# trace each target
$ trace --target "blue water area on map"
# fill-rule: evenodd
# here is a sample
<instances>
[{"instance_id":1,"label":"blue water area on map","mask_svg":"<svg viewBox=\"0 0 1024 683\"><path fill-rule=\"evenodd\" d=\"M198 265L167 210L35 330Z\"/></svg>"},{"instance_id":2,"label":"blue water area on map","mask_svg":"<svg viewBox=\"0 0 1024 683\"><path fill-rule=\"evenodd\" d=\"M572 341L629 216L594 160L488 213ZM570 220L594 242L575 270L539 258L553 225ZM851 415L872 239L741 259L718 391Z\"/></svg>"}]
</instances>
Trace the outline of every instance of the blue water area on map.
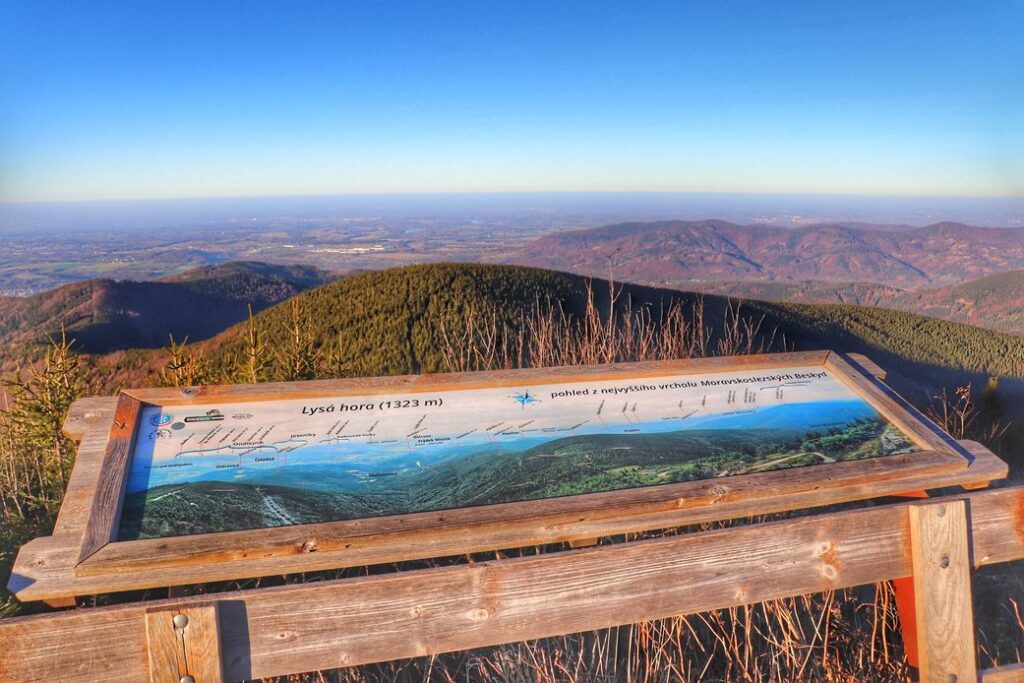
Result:
<instances>
[{"instance_id":1,"label":"blue water area on map","mask_svg":"<svg viewBox=\"0 0 1024 683\"><path fill-rule=\"evenodd\" d=\"M825 433L860 420L879 418L875 409L860 399L787 404L762 408L752 408L680 419L606 426L600 423L589 423L572 432L554 432L525 436L480 437L478 441L454 446L449 443L415 444L405 438L391 443L339 442L325 444L312 441L303 445L295 442L275 447L270 445L246 454L185 455L160 463L169 467L150 469L149 455L144 448L135 454L127 490L132 493L164 485L209 481L275 485L314 490L334 491L372 485L378 477L414 473L453 459L485 451L514 453L565 437L599 434L624 434L640 429L634 436L692 430L771 430L798 434ZM280 448L294 448L286 453L280 452Z\"/></svg>"}]
</instances>

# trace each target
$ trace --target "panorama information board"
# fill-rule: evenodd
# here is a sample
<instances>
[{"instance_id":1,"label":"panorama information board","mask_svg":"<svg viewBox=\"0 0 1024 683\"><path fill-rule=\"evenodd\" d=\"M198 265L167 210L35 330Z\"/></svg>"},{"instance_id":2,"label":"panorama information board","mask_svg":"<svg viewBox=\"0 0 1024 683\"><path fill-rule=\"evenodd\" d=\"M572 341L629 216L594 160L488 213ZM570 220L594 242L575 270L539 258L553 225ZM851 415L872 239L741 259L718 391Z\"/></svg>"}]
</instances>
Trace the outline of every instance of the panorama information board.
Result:
<instances>
[{"instance_id":1,"label":"panorama information board","mask_svg":"<svg viewBox=\"0 0 1024 683\"><path fill-rule=\"evenodd\" d=\"M919 449L868 402L821 365L794 367L617 379L601 379L405 393L242 402L236 399L172 406L144 405L138 415L118 534L118 541L356 519L604 492L906 453Z\"/></svg>"}]
</instances>

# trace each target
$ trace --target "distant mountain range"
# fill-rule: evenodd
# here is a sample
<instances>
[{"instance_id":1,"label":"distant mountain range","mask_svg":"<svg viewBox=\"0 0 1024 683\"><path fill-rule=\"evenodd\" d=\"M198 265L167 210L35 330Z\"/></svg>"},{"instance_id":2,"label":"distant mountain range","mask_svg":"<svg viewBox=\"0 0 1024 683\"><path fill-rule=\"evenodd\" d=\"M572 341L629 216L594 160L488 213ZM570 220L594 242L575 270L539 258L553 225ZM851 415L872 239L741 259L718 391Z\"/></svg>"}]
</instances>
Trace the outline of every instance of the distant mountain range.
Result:
<instances>
[{"instance_id":1,"label":"distant mountain range","mask_svg":"<svg viewBox=\"0 0 1024 683\"><path fill-rule=\"evenodd\" d=\"M255 312L329 281L334 278L326 272L308 266L282 266L253 262L237 262L222 265L197 268L176 276L154 281L122 281L95 279L74 283L32 296L0 298L0 356L14 357L18 350L27 348L50 336L58 334L62 323L81 349L90 353L105 353L119 349L163 347L167 345L169 336L196 341L207 338L244 319L250 304Z\"/></svg>"},{"instance_id":2,"label":"distant mountain range","mask_svg":"<svg viewBox=\"0 0 1024 683\"><path fill-rule=\"evenodd\" d=\"M680 286L686 283L751 281L770 282L826 282L859 283L907 289L950 285L995 274L1024 268L1024 230L973 227L955 223L940 223L916 229L898 227L889 229L844 225L817 225L790 229L763 225L739 225L719 220L629 223L547 235L526 246L514 259L516 263L597 276L612 274L618 279L661 286Z\"/></svg>"},{"instance_id":3,"label":"distant mountain range","mask_svg":"<svg viewBox=\"0 0 1024 683\"><path fill-rule=\"evenodd\" d=\"M978 228L948 223L914 229L877 230L874 226L826 226L815 229L782 229L736 225L719 221L630 224L553 235L536 241L518 260L556 262L583 274L605 275L611 260L614 278L650 284L666 279L673 283L670 289L715 294L767 302L834 303L897 309L1024 336L1024 269L1007 271L960 283L956 274L1024 261L1024 231ZM176 276L153 281L87 280L28 297L0 297L0 365L9 368L18 358L30 358L47 336L57 334L62 323L84 352L96 354L167 346L169 336L201 342L245 319L250 303L255 313L340 277L312 267L239 262L194 269ZM556 291L572 291L576 306L581 295L580 283L570 287L561 275L534 273L532 282L516 277L517 298L535 300ZM896 268L914 282L950 278L954 283L913 289L895 285L899 277L882 278L881 270L898 260L895 251L905 245L916 261L905 257ZM480 282L464 295L467 302L488 297L478 288L499 287L489 295L507 299L504 274L496 282L490 274L513 271L484 269L465 273L479 272ZM333 286L347 288L351 277L370 278L373 287L391 288L395 270L349 277ZM809 273L819 276L876 277L882 281L833 281L785 278ZM366 296L351 294L345 311L364 309ZM655 275L671 271L677 275L701 273L706 277L679 281ZM317 320L342 321L348 313L318 311ZM328 290L318 291L311 301L333 297ZM452 298L452 292L437 292L443 301ZM402 302L415 294L395 292ZM813 264L811 254L828 254ZM826 263L842 269L824 272ZM732 276L722 280L705 279L716 275ZM390 305L374 296L375 305ZM452 299L450 306L466 305Z\"/></svg>"},{"instance_id":4,"label":"distant mountain range","mask_svg":"<svg viewBox=\"0 0 1024 683\"><path fill-rule=\"evenodd\" d=\"M849 224L784 228L710 220L623 224L554 234L538 239L507 258L522 264L661 287L772 302L839 303L904 310L1024 336L1024 230L973 227L954 223L940 223L922 228ZM65 326L85 352L100 354L118 350L166 346L169 336L199 342L246 318L249 303L256 312L341 276L312 267L272 265L258 262L237 262L196 268L179 275L152 281L91 279L27 297L0 297L0 367L10 367L15 359L32 355L30 350Z\"/></svg>"}]
</instances>

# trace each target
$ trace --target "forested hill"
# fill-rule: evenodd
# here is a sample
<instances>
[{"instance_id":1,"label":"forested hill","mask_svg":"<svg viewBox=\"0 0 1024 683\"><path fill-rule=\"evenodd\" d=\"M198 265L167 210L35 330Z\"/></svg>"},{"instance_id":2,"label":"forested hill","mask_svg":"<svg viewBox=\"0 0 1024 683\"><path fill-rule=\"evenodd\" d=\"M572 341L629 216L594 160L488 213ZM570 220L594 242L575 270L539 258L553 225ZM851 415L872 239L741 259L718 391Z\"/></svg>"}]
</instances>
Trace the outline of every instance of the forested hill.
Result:
<instances>
[{"instance_id":1,"label":"forested hill","mask_svg":"<svg viewBox=\"0 0 1024 683\"><path fill-rule=\"evenodd\" d=\"M919 312L925 315L940 317L1017 334L1024 335L1024 269L997 274L951 286L904 292L891 301L891 307Z\"/></svg>"},{"instance_id":2,"label":"forested hill","mask_svg":"<svg viewBox=\"0 0 1024 683\"><path fill-rule=\"evenodd\" d=\"M180 339L187 336L193 340L205 339L246 317L250 303L256 311L331 280L327 273L308 266L280 266L254 262L238 262L223 265L198 268L173 277L155 281L122 281L95 279L74 283L28 297L9 297L0 299L0 360L31 354L32 347L48 336L58 334L62 323L77 341L80 350L91 353L101 353L128 348L162 347L167 344L169 333Z\"/></svg>"},{"instance_id":3,"label":"forested hill","mask_svg":"<svg viewBox=\"0 0 1024 683\"><path fill-rule=\"evenodd\" d=\"M580 314L587 298L587 279L573 275L531 268L472 264L429 264L353 275L298 295L292 300L301 310L302 319L323 353L340 344L339 354L349 360L350 373L364 376L442 371L445 367L441 353L445 333L456 336L464 329L468 318L496 312L502 325L517 326L528 311L539 304L561 306L569 313ZM287 342L292 327L293 302L285 302L261 312L254 321L270 348L279 348ZM200 346L214 363L227 362L232 355L241 351L247 327L240 323ZM600 306L607 306L608 285L594 282ZM638 287L630 287L630 292L655 292Z\"/></svg>"},{"instance_id":4,"label":"forested hill","mask_svg":"<svg viewBox=\"0 0 1024 683\"><path fill-rule=\"evenodd\" d=\"M747 281L743 280L712 282L702 281L682 284L682 289L760 300L811 303L842 303L898 309L1024 336L1024 270L1015 270L961 283L937 287L905 290L881 284L849 282L801 281Z\"/></svg>"},{"instance_id":5,"label":"forested hill","mask_svg":"<svg viewBox=\"0 0 1024 683\"><path fill-rule=\"evenodd\" d=\"M295 310L299 312L303 326L323 354L332 353L345 360L345 374L370 375L443 371L444 334L454 336L465 330L467 318L496 310L502 322L514 328L535 304L549 302L578 317L586 303L588 279L570 274L513 266L433 264L355 275L297 295L292 301L276 305L257 315L254 321L269 349L287 346ZM784 304L750 301L743 303L746 318L761 319L763 337L775 336L777 348L825 348L866 353L887 368L896 388L920 396L970 381L982 387L991 375L1005 378L1002 386L1009 392L1019 391L1024 371L1024 342L1022 338L904 312L845 305ZM689 309L699 295L625 284L620 291L620 307L629 300L634 308L646 307L655 317L677 300ZM214 365L235 363L243 351L247 328L244 322L195 347ZM720 336L727 299L711 295L705 297L705 323ZM125 363L139 370L167 357L150 353L144 357L113 357L104 363L111 376L119 374L112 364ZM602 280L591 281L599 309L607 310L608 283Z\"/></svg>"}]
</instances>

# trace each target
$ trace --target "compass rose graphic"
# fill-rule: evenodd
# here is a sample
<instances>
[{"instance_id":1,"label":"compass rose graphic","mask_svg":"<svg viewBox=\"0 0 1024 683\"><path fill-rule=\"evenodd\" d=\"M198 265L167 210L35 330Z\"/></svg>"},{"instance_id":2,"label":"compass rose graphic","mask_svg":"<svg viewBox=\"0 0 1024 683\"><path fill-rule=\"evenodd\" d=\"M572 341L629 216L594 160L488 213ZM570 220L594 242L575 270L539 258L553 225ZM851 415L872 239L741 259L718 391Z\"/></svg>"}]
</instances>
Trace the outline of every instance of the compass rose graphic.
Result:
<instances>
[{"instance_id":1,"label":"compass rose graphic","mask_svg":"<svg viewBox=\"0 0 1024 683\"><path fill-rule=\"evenodd\" d=\"M525 408L529 404L540 402L536 397L526 390L512 396L511 398L519 403L522 408Z\"/></svg>"}]
</instances>

